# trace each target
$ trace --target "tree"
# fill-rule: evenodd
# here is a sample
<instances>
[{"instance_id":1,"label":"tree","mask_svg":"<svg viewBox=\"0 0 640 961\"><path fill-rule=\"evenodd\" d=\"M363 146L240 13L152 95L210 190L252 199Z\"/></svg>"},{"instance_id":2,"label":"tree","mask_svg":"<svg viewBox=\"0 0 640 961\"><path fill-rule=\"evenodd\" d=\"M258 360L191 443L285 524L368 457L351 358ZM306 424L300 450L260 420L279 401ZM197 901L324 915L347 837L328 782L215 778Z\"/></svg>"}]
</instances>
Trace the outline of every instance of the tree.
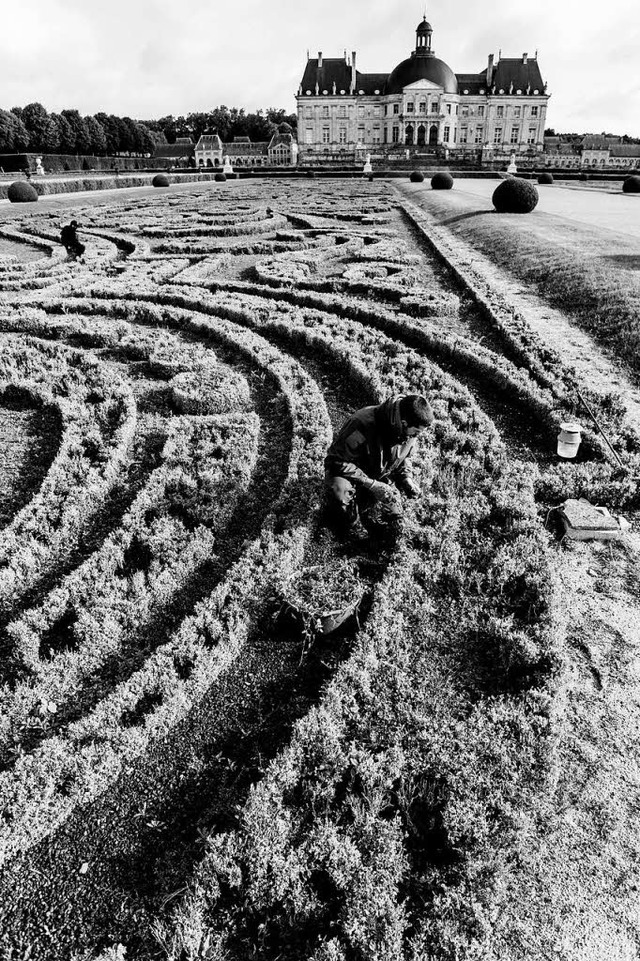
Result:
<instances>
[{"instance_id":1,"label":"tree","mask_svg":"<svg viewBox=\"0 0 640 961\"><path fill-rule=\"evenodd\" d=\"M142 152L142 145L140 132L136 123L131 117L124 117L121 121L121 128L122 132L121 141L121 150L130 153L137 153Z\"/></svg>"},{"instance_id":2,"label":"tree","mask_svg":"<svg viewBox=\"0 0 640 961\"><path fill-rule=\"evenodd\" d=\"M97 118L92 116L88 116L84 119L91 142L90 152L95 155L104 156L107 151L107 141L105 131L103 127Z\"/></svg>"},{"instance_id":3,"label":"tree","mask_svg":"<svg viewBox=\"0 0 640 961\"><path fill-rule=\"evenodd\" d=\"M43 105L38 102L34 102L27 105L23 108L21 118L28 132L31 150L46 152L54 152L59 146L57 126L52 121Z\"/></svg>"},{"instance_id":4,"label":"tree","mask_svg":"<svg viewBox=\"0 0 640 961\"><path fill-rule=\"evenodd\" d=\"M86 123L79 113L77 109L65 109L60 112L68 121L74 133L74 152L80 154L90 154L92 145L91 137Z\"/></svg>"},{"instance_id":5,"label":"tree","mask_svg":"<svg viewBox=\"0 0 640 961\"><path fill-rule=\"evenodd\" d=\"M153 137L151 132L145 124L137 121L136 126L138 130L139 137L140 151L145 154L152 154L154 151L156 142Z\"/></svg>"},{"instance_id":6,"label":"tree","mask_svg":"<svg viewBox=\"0 0 640 961\"><path fill-rule=\"evenodd\" d=\"M102 112L95 115L95 118L102 127L105 135L106 146L105 148L107 155L111 156L117 153L119 149L119 131L118 118Z\"/></svg>"},{"instance_id":7,"label":"tree","mask_svg":"<svg viewBox=\"0 0 640 961\"><path fill-rule=\"evenodd\" d=\"M287 123L292 129L294 133L297 131L297 114L286 114L284 109L268 108L266 111L266 116L274 125L279 126L283 123Z\"/></svg>"},{"instance_id":8,"label":"tree","mask_svg":"<svg viewBox=\"0 0 640 961\"><path fill-rule=\"evenodd\" d=\"M0 110L0 152L23 152L29 147L29 134L22 120L12 111L8 111Z\"/></svg>"},{"instance_id":9,"label":"tree","mask_svg":"<svg viewBox=\"0 0 640 961\"><path fill-rule=\"evenodd\" d=\"M158 146L166 145L168 141L163 131L151 128L145 123L147 134L151 142L152 146L149 152L153 154Z\"/></svg>"},{"instance_id":10,"label":"tree","mask_svg":"<svg viewBox=\"0 0 640 961\"><path fill-rule=\"evenodd\" d=\"M60 114L50 114L51 121L57 126L58 140L58 149L61 154L73 154L75 151L75 135L73 129L67 119Z\"/></svg>"}]
</instances>

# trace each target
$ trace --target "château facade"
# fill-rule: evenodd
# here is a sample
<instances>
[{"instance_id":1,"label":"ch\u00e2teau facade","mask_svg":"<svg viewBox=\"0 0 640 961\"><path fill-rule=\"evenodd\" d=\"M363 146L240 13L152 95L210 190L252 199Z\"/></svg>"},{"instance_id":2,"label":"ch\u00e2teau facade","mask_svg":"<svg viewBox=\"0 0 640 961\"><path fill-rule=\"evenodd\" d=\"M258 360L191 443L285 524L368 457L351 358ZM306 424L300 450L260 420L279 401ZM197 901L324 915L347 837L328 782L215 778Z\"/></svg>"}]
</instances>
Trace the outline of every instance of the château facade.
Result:
<instances>
[{"instance_id":1,"label":"ch\u00e2teau facade","mask_svg":"<svg viewBox=\"0 0 640 961\"><path fill-rule=\"evenodd\" d=\"M362 73L356 69L356 52L339 58L309 58L297 94L299 160L303 162L326 158L358 159L365 153L388 157L434 153L447 157L467 156L488 161L500 154L543 151L548 95L536 57L500 58L489 55L487 67L479 73L454 73L446 63L436 57L432 48L432 28L426 18L417 26L415 51L389 73Z\"/></svg>"}]
</instances>

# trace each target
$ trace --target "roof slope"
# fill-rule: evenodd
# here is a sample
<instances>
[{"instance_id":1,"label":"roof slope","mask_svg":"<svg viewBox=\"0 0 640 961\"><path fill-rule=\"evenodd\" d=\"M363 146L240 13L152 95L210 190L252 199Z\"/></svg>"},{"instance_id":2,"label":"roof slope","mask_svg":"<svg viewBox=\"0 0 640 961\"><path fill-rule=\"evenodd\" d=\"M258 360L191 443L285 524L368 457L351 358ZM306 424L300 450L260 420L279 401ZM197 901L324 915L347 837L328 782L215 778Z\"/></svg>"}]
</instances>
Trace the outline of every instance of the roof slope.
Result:
<instances>
[{"instance_id":1,"label":"roof slope","mask_svg":"<svg viewBox=\"0 0 640 961\"><path fill-rule=\"evenodd\" d=\"M492 89L494 85L497 91L503 90L507 92L520 90L524 93L531 93L537 89L541 95L544 91L544 85L538 64L537 59L527 59L526 64L523 58L506 58L498 61L492 82ZM486 79L486 69L484 73Z\"/></svg>"},{"instance_id":2,"label":"roof slope","mask_svg":"<svg viewBox=\"0 0 640 961\"><path fill-rule=\"evenodd\" d=\"M318 66L318 59L308 59L301 83L303 91L310 90L314 93L317 85L321 93L325 90L329 93L333 92L334 82L337 92L343 90L348 93L350 88L351 78L351 69L344 58L323 58L321 67Z\"/></svg>"}]
</instances>

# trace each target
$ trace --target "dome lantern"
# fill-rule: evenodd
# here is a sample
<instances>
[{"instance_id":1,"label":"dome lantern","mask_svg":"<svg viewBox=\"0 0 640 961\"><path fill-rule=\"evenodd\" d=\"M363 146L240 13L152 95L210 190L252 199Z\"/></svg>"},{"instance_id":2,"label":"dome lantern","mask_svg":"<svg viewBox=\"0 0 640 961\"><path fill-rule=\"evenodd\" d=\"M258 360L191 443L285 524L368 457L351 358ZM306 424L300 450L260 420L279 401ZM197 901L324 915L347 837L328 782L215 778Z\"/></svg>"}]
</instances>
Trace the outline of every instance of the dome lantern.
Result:
<instances>
[{"instance_id":1,"label":"dome lantern","mask_svg":"<svg viewBox=\"0 0 640 961\"><path fill-rule=\"evenodd\" d=\"M387 79L385 86L386 95L400 94L404 88L417 82L426 80L442 88L443 92L449 94L458 94L458 85L456 76L449 66L434 55L431 45L432 29L425 16L423 20L418 26L416 32L416 48L409 57L396 66Z\"/></svg>"},{"instance_id":2,"label":"dome lantern","mask_svg":"<svg viewBox=\"0 0 640 961\"><path fill-rule=\"evenodd\" d=\"M415 54L419 56L427 56L432 55L431 41L433 30L431 25L426 19L426 14L416 30L416 45Z\"/></svg>"}]
</instances>

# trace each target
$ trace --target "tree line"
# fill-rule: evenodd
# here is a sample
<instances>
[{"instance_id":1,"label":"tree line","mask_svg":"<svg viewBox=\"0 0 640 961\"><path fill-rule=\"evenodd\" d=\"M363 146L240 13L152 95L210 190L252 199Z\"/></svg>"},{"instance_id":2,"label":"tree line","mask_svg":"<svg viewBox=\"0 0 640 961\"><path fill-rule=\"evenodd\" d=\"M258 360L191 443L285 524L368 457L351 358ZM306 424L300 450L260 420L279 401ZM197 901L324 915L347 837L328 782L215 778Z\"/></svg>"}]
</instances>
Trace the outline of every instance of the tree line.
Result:
<instances>
[{"instance_id":1,"label":"tree line","mask_svg":"<svg viewBox=\"0 0 640 961\"><path fill-rule=\"evenodd\" d=\"M242 109L219 106L208 112L197 112L175 118L169 115L158 120L139 121L100 112L92 116L81 116L77 109L69 109L50 114L41 103L35 102L22 107L14 107L9 110L0 109L0 153L20 153L28 151L46 154L76 154L106 156L121 154L152 154L158 145L175 143L177 137L190 137L195 143L203 133L218 133L223 142L228 142L237 136L248 136L252 141L269 140L281 123L288 123L295 131L297 118L295 114L287 114L285 110L273 108L247 113Z\"/></svg>"},{"instance_id":2,"label":"tree line","mask_svg":"<svg viewBox=\"0 0 640 961\"><path fill-rule=\"evenodd\" d=\"M277 131L281 124L286 123L295 131L297 127L297 114L287 114L284 109L270 108L247 113L241 108L230 108L225 105L221 105L207 112L195 112L175 118L170 115L157 120L143 121L149 129L166 137L166 141L171 144L179 137L190 137L194 143L205 133L217 133L223 142L230 142L234 137L247 136L253 141L267 141Z\"/></svg>"}]
</instances>

